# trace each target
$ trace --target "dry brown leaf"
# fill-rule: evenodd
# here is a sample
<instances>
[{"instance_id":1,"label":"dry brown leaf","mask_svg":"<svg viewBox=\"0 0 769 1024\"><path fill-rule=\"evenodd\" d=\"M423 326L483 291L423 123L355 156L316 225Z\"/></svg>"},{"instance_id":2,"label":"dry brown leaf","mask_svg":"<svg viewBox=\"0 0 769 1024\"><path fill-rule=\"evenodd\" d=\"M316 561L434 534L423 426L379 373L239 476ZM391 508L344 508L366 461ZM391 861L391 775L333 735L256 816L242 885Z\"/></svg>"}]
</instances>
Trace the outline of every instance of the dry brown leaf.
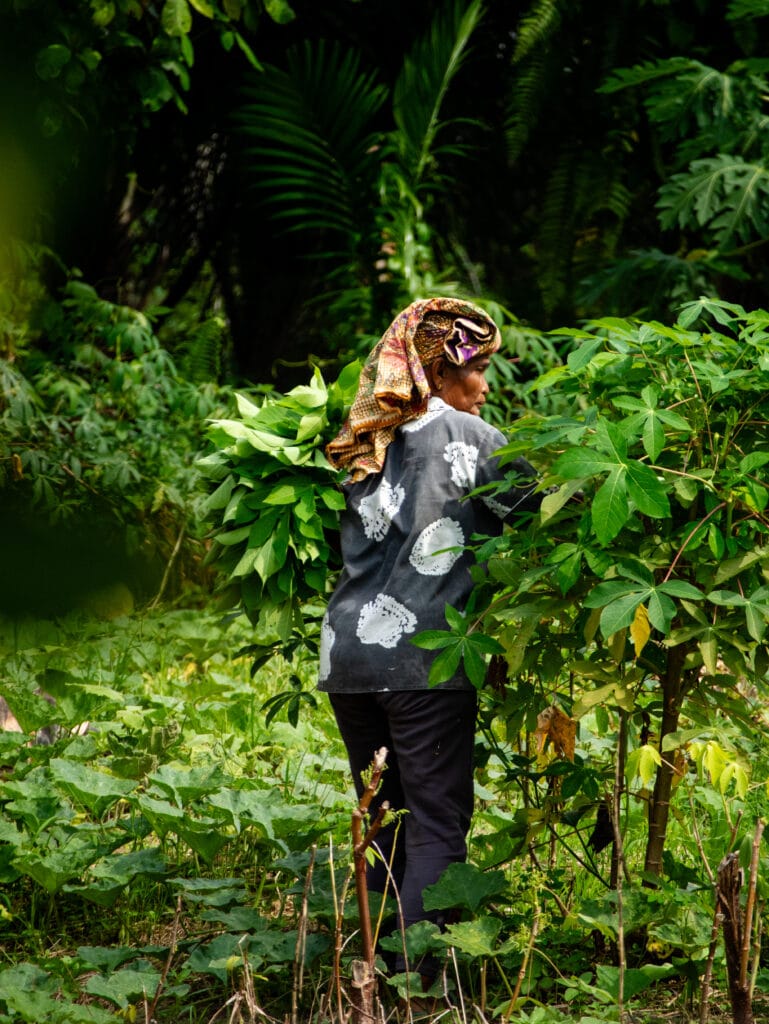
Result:
<instances>
[{"instance_id":1,"label":"dry brown leaf","mask_svg":"<svg viewBox=\"0 0 769 1024\"><path fill-rule=\"evenodd\" d=\"M536 734L537 738L538 751L541 755L547 741L550 740L554 750L560 756L572 761L574 760L576 732L576 721L571 718L556 705L552 705L538 714Z\"/></svg>"}]
</instances>

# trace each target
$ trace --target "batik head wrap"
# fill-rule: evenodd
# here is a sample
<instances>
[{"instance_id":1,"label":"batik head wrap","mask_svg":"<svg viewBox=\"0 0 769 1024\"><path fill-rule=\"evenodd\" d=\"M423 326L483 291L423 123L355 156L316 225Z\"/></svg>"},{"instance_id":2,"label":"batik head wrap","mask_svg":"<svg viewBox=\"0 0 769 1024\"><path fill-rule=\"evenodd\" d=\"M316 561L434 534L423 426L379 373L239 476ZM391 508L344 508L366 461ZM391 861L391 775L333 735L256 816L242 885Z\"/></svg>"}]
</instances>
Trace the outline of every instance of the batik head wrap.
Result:
<instances>
[{"instance_id":1,"label":"batik head wrap","mask_svg":"<svg viewBox=\"0 0 769 1024\"><path fill-rule=\"evenodd\" d=\"M370 354L362 370L358 390L347 419L340 433L326 448L326 456L335 468L348 468L354 481L362 480L368 473L379 473L384 466L385 454L397 427L424 414L431 392L424 370L441 355L452 365L461 366L477 356L492 353L498 349L501 341L497 326L485 312L473 304L452 297L415 301L397 316Z\"/></svg>"}]
</instances>

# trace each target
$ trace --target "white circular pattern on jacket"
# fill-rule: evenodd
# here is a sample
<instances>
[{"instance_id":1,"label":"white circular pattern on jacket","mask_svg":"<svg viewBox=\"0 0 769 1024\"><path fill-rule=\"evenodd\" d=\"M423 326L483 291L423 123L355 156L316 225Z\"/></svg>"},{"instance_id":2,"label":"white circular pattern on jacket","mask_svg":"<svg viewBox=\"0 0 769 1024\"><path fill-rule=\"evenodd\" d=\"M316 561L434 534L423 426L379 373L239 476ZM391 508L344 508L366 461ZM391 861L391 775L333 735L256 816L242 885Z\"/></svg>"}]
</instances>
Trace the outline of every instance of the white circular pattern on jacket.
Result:
<instances>
[{"instance_id":1,"label":"white circular pattern on jacket","mask_svg":"<svg viewBox=\"0 0 769 1024\"><path fill-rule=\"evenodd\" d=\"M446 443L443 458L451 466L451 478L454 484L460 487L465 487L472 490L475 486L476 470L479 453L479 449L475 446L459 441Z\"/></svg>"},{"instance_id":2,"label":"white circular pattern on jacket","mask_svg":"<svg viewBox=\"0 0 769 1024\"><path fill-rule=\"evenodd\" d=\"M335 632L324 616L320 632L319 669L318 681L324 681L330 675L331 669L330 653L335 639Z\"/></svg>"},{"instance_id":3,"label":"white circular pattern on jacket","mask_svg":"<svg viewBox=\"0 0 769 1024\"><path fill-rule=\"evenodd\" d=\"M498 516L503 519L512 511L512 506L506 506L492 496L487 495L482 497L482 500L489 509Z\"/></svg>"},{"instance_id":4,"label":"white circular pattern on jacket","mask_svg":"<svg viewBox=\"0 0 769 1024\"><path fill-rule=\"evenodd\" d=\"M414 569L422 575L437 576L447 574L462 555L465 538L461 526L457 521L447 517L443 517L434 521L422 530L413 547L409 560Z\"/></svg>"},{"instance_id":5,"label":"white circular pattern on jacket","mask_svg":"<svg viewBox=\"0 0 769 1024\"><path fill-rule=\"evenodd\" d=\"M389 649L396 646L404 633L414 632L417 624L416 616L406 607L387 594L379 593L374 600L363 605L360 612L356 632L361 642L365 644L376 644Z\"/></svg>"},{"instance_id":6,"label":"white circular pattern on jacket","mask_svg":"<svg viewBox=\"0 0 769 1024\"><path fill-rule=\"evenodd\" d=\"M399 485L391 486L388 480L383 479L379 487L371 494L360 500L358 510L366 537L378 541L383 540L391 524L392 520L399 510L405 498L405 490Z\"/></svg>"}]
</instances>

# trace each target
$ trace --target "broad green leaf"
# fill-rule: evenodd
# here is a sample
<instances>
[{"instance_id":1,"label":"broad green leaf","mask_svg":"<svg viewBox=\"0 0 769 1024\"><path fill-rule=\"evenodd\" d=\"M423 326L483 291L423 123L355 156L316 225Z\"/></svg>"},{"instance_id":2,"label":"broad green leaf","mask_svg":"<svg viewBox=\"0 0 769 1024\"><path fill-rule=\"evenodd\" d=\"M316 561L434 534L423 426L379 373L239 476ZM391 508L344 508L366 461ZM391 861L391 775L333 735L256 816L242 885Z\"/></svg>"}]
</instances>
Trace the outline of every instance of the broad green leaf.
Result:
<instances>
[{"instance_id":1,"label":"broad green leaf","mask_svg":"<svg viewBox=\"0 0 769 1024\"><path fill-rule=\"evenodd\" d=\"M253 562L253 569L260 577L264 581L279 571L285 564L289 538L289 529L287 520L283 517L277 524L273 534L269 536L258 550Z\"/></svg>"},{"instance_id":2,"label":"broad green leaf","mask_svg":"<svg viewBox=\"0 0 769 1024\"><path fill-rule=\"evenodd\" d=\"M663 451L665 444L665 433L659 415L654 411L646 415L642 438L644 449L651 460L656 461L659 455Z\"/></svg>"},{"instance_id":3,"label":"broad green leaf","mask_svg":"<svg viewBox=\"0 0 769 1024\"><path fill-rule=\"evenodd\" d=\"M722 562L715 574L714 585L717 586L748 568L769 557L769 553L762 547L758 547Z\"/></svg>"},{"instance_id":4,"label":"broad green leaf","mask_svg":"<svg viewBox=\"0 0 769 1024\"><path fill-rule=\"evenodd\" d=\"M105 999L123 1009L127 1008L133 1001L142 998L150 998L154 995L160 980L160 972L152 969L140 971L127 968L113 972L109 976L93 975L86 981L84 988L90 995Z\"/></svg>"},{"instance_id":5,"label":"broad green leaf","mask_svg":"<svg viewBox=\"0 0 769 1024\"><path fill-rule=\"evenodd\" d=\"M628 495L641 512L654 518L670 517L670 508L664 485L650 468L641 462L629 461L626 467L626 480Z\"/></svg>"},{"instance_id":6,"label":"broad green leaf","mask_svg":"<svg viewBox=\"0 0 769 1024\"><path fill-rule=\"evenodd\" d=\"M462 645L463 665L468 678L474 687L480 690L484 685L487 669L487 665L483 655L479 647L471 642L471 638L466 638Z\"/></svg>"},{"instance_id":7,"label":"broad green leaf","mask_svg":"<svg viewBox=\"0 0 769 1024\"><path fill-rule=\"evenodd\" d=\"M185 35L189 32L192 26L192 16L189 6L188 0L165 0L161 13L161 24L165 32L172 37L177 37Z\"/></svg>"},{"instance_id":8,"label":"broad green leaf","mask_svg":"<svg viewBox=\"0 0 769 1024\"><path fill-rule=\"evenodd\" d=\"M630 626L634 620L637 607L647 599L648 593L635 589L616 599L605 606L601 614L600 624L602 633L607 638L620 630ZM650 610L649 619L653 618Z\"/></svg>"},{"instance_id":9,"label":"broad green leaf","mask_svg":"<svg viewBox=\"0 0 769 1024\"><path fill-rule=\"evenodd\" d=\"M86 964L107 972L112 972L125 963L138 958L141 949L135 947L123 946L94 947L90 946L80 946L77 950L78 958Z\"/></svg>"},{"instance_id":10,"label":"broad green leaf","mask_svg":"<svg viewBox=\"0 0 769 1024\"><path fill-rule=\"evenodd\" d=\"M56 43L48 46L37 52L35 59L35 71L39 78L46 80L57 78L73 56L70 50L66 45Z\"/></svg>"},{"instance_id":11,"label":"broad green leaf","mask_svg":"<svg viewBox=\"0 0 769 1024\"><path fill-rule=\"evenodd\" d=\"M705 597L700 590L686 581L677 579L672 579L662 583L656 588L661 592L676 597L689 600L701 600Z\"/></svg>"},{"instance_id":12,"label":"broad green leaf","mask_svg":"<svg viewBox=\"0 0 769 1024\"><path fill-rule=\"evenodd\" d=\"M208 797L209 802L213 805L226 811L230 816L236 832L240 832L243 824L259 827L263 835L270 839L274 838L273 817L268 794L262 790L249 790L224 788Z\"/></svg>"},{"instance_id":13,"label":"broad green leaf","mask_svg":"<svg viewBox=\"0 0 769 1024\"><path fill-rule=\"evenodd\" d=\"M464 635L466 632L468 624L464 615L452 606L447 604L444 610L447 623L454 632Z\"/></svg>"},{"instance_id":14,"label":"broad green leaf","mask_svg":"<svg viewBox=\"0 0 769 1024\"><path fill-rule=\"evenodd\" d=\"M58 784L70 797L74 803L86 806L98 819L119 800L127 796L135 790L136 782L117 778L106 772L97 770L76 762L60 758L53 758L50 763L54 779Z\"/></svg>"},{"instance_id":15,"label":"broad green leaf","mask_svg":"<svg viewBox=\"0 0 769 1024\"><path fill-rule=\"evenodd\" d=\"M142 794L138 799L138 807L160 838L165 837L169 831L174 831L179 823L184 819L184 810L166 800L161 800Z\"/></svg>"},{"instance_id":16,"label":"broad green leaf","mask_svg":"<svg viewBox=\"0 0 769 1024\"><path fill-rule=\"evenodd\" d=\"M502 921L499 917L485 916L474 920L447 925L444 940L446 944L452 946L473 957L489 957L495 955L499 934L502 927Z\"/></svg>"},{"instance_id":17,"label":"broad green leaf","mask_svg":"<svg viewBox=\"0 0 769 1024\"><path fill-rule=\"evenodd\" d=\"M616 579L603 582L594 587L586 597L584 601L585 607L592 608L600 608L633 590L638 589L625 580Z\"/></svg>"},{"instance_id":18,"label":"broad green leaf","mask_svg":"<svg viewBox=\"0 0 769 1024\"><path fill-rule=\"evenodd\" d=\"M745 475L753 473L755 470L767 465L769 462L769 453L765 452L752 452L746 456L740 461L739 468L740 473Z\"/></svg>"},{"instance_id":19,"label":"broad green leaf","mask_svg":"<svg viewBox=\"0 0 769 1024\"><path fill-rule=\"evenodd\" d=\"M669 963L662 965L645 965L641 968L626 968L623 973L623 995L625 999L631 999L659 980L676 974L678 968ZM599 986L611 995L614 1000L619 999L619 968L609 965L598 965L596 969L596 979Z\"/></svg>"},{"instance_id":20,"label":"broad green leaf","mask_svg":"<svg viewBox=\"0 0 769 1024\"><path fill-rule=\"evenodd\" d=\"M570 370L575 373L582 369L589 364L595 354L604 347L606 341L602 338L590 337L583 341L570 352L567 358L567 364Z\"/></svg>"},{"instance_id":21,"label":"broad green leaf","mask_svg":"<svg viewBox=\"0 0 769 1024\"><path fill-rule=\"evenodd\" d=\"M559 476L567 480L576 480L583 481L591 476L611 471L617 466L617 462L600 452L586 448L575 448L566 452L556 460L552 470L554 475Z\"/></svg>"},{"instance_id":22,"label":"broad green leaf","mask_svg":"<svg viewBox=\"0 0 769 1024\"><path fill-rule=\"evenodd\" d=\"M423 649L432 650L436 650L457 644L457 638L454 633L447 631L431 630L427 630L419 633L410 639L413 644Z\"/></svg>"},{"instance_id":23,"label":"broad green leaf","mask_svg":"<svg viewBox=\"0 0 769 1024\"><path fill-rule=\"evenodd\" d=\"M594 531L599 542L605 545L615 538L629 517L629 509L624 467L613 469L594 497L591 509L591 515Z\"/></svg>"},{"instance_id":24,"label":"broad green leaf","mask_svg":"<svg viewBox=\"0 0 769 1024\"><path fill-rule=\"evenodd\" d=\"M213 6L205 0L189 0L189 2L195 10L205 17L210 19L214 17L215 13Z\"/></svg>"},{"instance_id":25,"label":"broad green leaf","mask_svg":"<svg viewBox=\"0 0 769 1024\"><path fill-rule=\"evenodd\" d=\"M455 863L448 866L438 881L425 889L423 900L425 911L455 908L464 908L475 914L481 907L506 891L507 883L503 871L483 871L474 865L467 863Z\"/></svg>"},{"instance_id":26,"label":"broad green leaf","mask_svg":"<svg viewBox=\"0 0 769 1024\"><path fill-rule=\"evenodd\" d=\"M718 641L716 633L712 629L708 629L703 632L701 637L698 641L698 647L703 659L703 664L707 672L711 675L716 675L718 671Z\"/></svg>"},{"instance_id":27,"label":"broad green leaf","mask_svg":"<svg viewBox=\"0 0 769 1024\"><path fill-rule=\"evenodd\" d=\"M649 619L653 627L665 635L669 632L671 624L676 612L675 603L658 587L648 597L648 611Z\"/></svg>"},{"instance_id":28,"label":"broad green leaf","mask_svg":"<svg viewBox=\"0 0 769 1024\"><path fill-rule=\"evenodd\" d=\"M707 595L707 599L712 603L720 606L735 607L743 607L747 605L748 601L742 594L735 592L723 590L714 590Z\"/></svg>"},{"instance_id":29,"label":"broad green leaf","mask_svg":"<svg viewBox=\"0 0 769 1024\"><path fill-rule=\"evenodd\" d=\"M428 677L428 686L435 686L450 679L458 669L462 654L462 642L458 638L453 647L448 647L435 657L431 665Z\"/></svg>"},{"instance_id":30,"label":"broad green leaf","mask_svg":"<svg viewBox=\"0 0 769 1024\"><path fill-rule=\"evenodd\" d=\"M634 778L639 777L644 788L648 788L650 784L655 777L657 769L662 764L662 759L658 750L649 743L629 753L627 758L625 771L628 782L632 784Z\"/></svg>"},{"instance_id":31,"label":"broad green leaf","mask_svg":"<svg viewBox=\"0 0 769 1024\"><path fill-rule=\"evenodd\" d=\"M582 487L584 483L583 479L571 480L559 486L557 490L543 497L540 507L540 517L542 522L545 523L560 511L573 497Z\"/></svg>"}]
</instances>

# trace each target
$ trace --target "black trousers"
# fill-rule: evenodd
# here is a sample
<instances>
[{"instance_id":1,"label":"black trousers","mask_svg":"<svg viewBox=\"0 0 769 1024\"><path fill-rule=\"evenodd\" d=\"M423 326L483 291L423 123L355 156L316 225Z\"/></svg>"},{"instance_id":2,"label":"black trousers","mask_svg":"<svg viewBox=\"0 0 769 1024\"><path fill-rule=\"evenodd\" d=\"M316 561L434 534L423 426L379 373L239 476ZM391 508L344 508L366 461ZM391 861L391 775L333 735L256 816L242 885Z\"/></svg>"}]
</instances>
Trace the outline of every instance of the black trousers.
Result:
<instances>
[{"instance_id":1,"label":"black trousers","mask_svg":"<svg viewBox=\"0 0 769 1024\"><path fill-rule=\"evenodd\" d=\"M466 838L473 810L473 756L477 702L476 691L431 690L427 691L393 691L364 694L329 694L339 729L347 750L357 794L362 794L361 773L370 766L375 751L384 746L389 750L381 787L371 806L372 818L382 800L388 800L392 809L407 808L393 852L395 824L382 829L376 842L388 864L392 856L394 880L399 892L403 927L428 918L442 926L446 913L424 912L422 890L436 881L449 864L466 860ZM388 872L379 858L368 870L368 887L373 892L384 892ZM405 969L401 956L396 962L396 970Z\"/></svg>"}]
</instances>

